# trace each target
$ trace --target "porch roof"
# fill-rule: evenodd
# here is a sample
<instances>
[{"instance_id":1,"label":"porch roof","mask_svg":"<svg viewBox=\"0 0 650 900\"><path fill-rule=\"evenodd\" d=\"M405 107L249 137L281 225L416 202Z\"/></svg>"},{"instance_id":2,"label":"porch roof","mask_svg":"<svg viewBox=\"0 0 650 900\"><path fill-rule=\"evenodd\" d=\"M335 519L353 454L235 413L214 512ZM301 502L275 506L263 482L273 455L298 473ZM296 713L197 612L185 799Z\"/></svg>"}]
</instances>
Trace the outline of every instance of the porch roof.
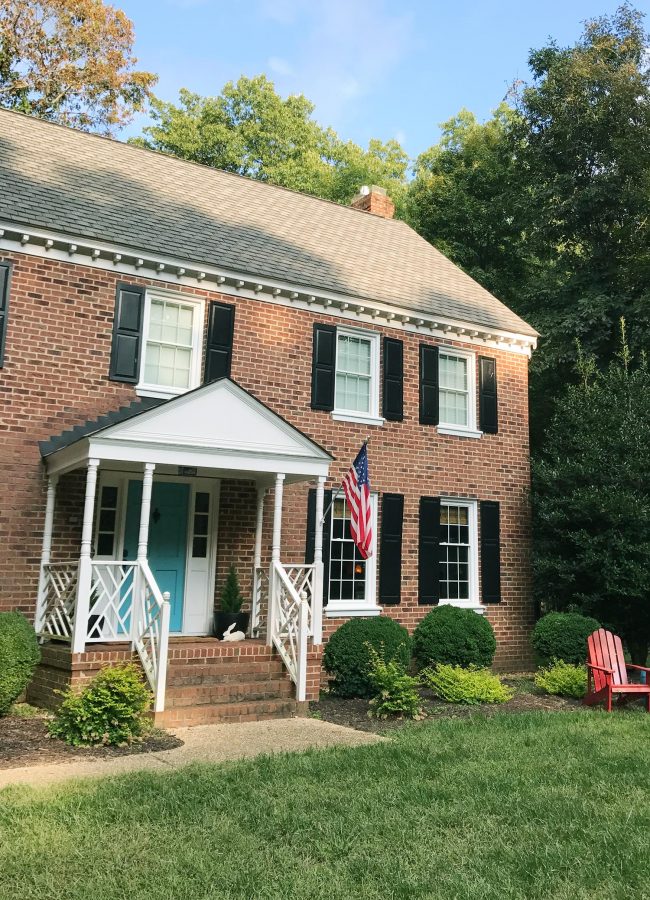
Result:
<instances>
[{"instance_id":1,"label":"porch roof","mask_svg":"<svg viewBox=\"0 0 650 900\"><path fill-rule=\"evenodd\" d=\"M305 478L326 475L333 457L330 453L230 378L223 377L179 396L166 400L143 398L128 406L86 422L39 444L49 474L59 474L80 467L88 458L129 463L151 463L222 470L234 473L283 473Z\"/></svg>"}]
</instances>

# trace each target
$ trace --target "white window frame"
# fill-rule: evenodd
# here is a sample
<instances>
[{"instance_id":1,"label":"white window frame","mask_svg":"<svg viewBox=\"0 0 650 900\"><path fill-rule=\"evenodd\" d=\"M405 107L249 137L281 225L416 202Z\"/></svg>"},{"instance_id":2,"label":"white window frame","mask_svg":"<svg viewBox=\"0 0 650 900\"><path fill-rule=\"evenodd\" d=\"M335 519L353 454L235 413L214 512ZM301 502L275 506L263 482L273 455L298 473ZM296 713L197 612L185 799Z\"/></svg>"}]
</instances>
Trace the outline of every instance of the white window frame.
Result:
<instances>
[{"instance_id":1,"label":"white window frame","mask_svg":"<svg viewBox=\"0 0 650 900\"><path fill-rule=\"evenodd\" d=\"M366 559L366 596L363 601L357 600L329 600L327 605L324 609L325 616L329 618L376 616L381 613L381 608L377 604L377 506L377 493L371 493L370 497L371 509L371 519L373 534L372 554ZM331 549L333 529L330 529L330 547L328 569L323 576L329 579L329 565L331 565ZM334 503L328 513L331 523L334 510Z\"/></svg>"},{"instance_id":2,"label":"white window frame","mask_svg":"<svg viewBox=\"0 0 650 900\"><path fill-rule=\"evenodd\" d=\"M440 419L437 429L438 434L475 438L482 438L482 432L477 429L476 414L477 399L476 394L476 353L444 345L440 345L438 355L453 356L467 360L468 396L468 420L467 425L460 425L453 423L446 423ZM442 389L439 384L439 396Z\"/></svg>"},{"instance_id":3,"label":"white window frame","mask_svg":"<svg viewBox=\"0 0 650 900\"><path fill-rule=\"evenodd\" d=\"M464 507L468 509L468 521L470 542L469 547L468 573L469 579L469 599L439 599L439 605L449 605L472 609L481 613L485 612L485 608L480 605L479 592L479 571L478 567L479 553L478 514L478 500L454 497L440 497L440 506ZM444 542L440 542L440 546L444 546Z\"/></svg>"},{"instance_id":4,"label":"white window frame","mask_svg":"<svg viewBox=\"0 0 650 900\"><path fill-rule=\"evenodd\" d=\"M136 393L141 396L148 396L166 399L183 394L199 386L201 382L202 344L205 314L205 303L203 299L184 295L177 292L156 289L146 291L141 353L139 368L139 381L136 387ZM178 388L147 383L144 379L147 345L150 323L151 303L153 299L164 300L194 307L192 335L192 359L190 369L189 384L187 388Z\"/></svg>"},{"instance_id":5,"label":"white window frame","mask_svg":"<svg viewBox=\"0 0 650 900\"><path fill-rule=\"evenodd\" d=\"M339 421L358 422L371 425L383 425L384 421L379 412L380 352L380 334L376 332L362 329L348 328L336 326L336 347L334 377L334 388L335 406L332 414L332 418ZM370 411L366 413L360 411L340 409L336 405L336 382L339 360L339 336L346 336L370 341Z\"/></svg>"}]
</instances>

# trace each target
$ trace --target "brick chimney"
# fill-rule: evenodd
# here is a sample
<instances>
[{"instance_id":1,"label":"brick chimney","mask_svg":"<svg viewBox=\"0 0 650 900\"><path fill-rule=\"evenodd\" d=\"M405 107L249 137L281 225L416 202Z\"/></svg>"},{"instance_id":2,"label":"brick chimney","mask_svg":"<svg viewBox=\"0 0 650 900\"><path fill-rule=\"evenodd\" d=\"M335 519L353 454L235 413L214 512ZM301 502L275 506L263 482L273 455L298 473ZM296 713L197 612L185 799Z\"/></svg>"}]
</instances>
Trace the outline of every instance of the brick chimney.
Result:
<instances>
[{"instance_id":1,"label":"brick chimney","mask_svg":"<svg viewBox=\"0 0 650 900\"><path fill-rule=\"evenodd\" d=\"M357 209L362 210L387 219L393 218L395 207L393 203L387 194L386 190L376 185L361 187L359 193L351 200L351 206Z\"/></svg>"}]
</instances>

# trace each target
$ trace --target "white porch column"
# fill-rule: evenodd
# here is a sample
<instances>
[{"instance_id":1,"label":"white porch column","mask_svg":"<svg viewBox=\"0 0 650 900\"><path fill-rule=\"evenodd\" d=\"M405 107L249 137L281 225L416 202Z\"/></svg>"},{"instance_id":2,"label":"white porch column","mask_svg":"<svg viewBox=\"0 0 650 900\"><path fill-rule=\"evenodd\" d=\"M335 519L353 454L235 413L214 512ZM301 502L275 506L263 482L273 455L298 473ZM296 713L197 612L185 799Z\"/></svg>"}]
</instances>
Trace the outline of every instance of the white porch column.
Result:
<instances>
[{"instance_id":1,"label":"white porch column","mask_svg":"<svg viewBox=\"0 0 650 900\"><path fill-rule=\"evenodd\" d=\"M58 479L58 475L48 477L43 537L36 611L35 620L35 629L38 634L43 626L43 619L45 611L45 602L46 582L45 567L51 562L51 553L56 490Z\"/></svg>"},{"instance_id":2,"label":"white porch column","mask_svg":"<svg viewBox=\"0 0 650 900\"><path fill-rule=\"evenodd\" d=\"M257 490L256 523L254 554L253 589L253 594L251 606L252 612L251 616L250 631L251 636L257 636L261 611L260 606L260 580L259 571L261 564L264 500L266 488L258 485ZM270 597L267 597L267 604L270 604Z\"/></svg>"},{"instance_id":3,"label":"white porch column","mask_svg":"<svg viewBox=\"0 0 650 900\"><path fill-rule=\"evenodd\" d=\"M155 464L151 463L146 463L145 465L142 486L142 492L137 555L137 561L146 561L148 553L148 542L153 475Z\"/></svg>"},{"instance_id":4,"label":"white porch column","mask_svg":"<svg viewBox=\"0 0 650 900\"><path fill-rule=\"evenodd\" d=\"M316 495L314 553L314 573L312 607L312 625L313 645L322 645L322 621L324 576L323 563L323 516L325 476L319 476L317 483Z\"/></svg>"},{"instance_id":5,"label":"white porch column","mask_svg":"<svg viewBox=\"0 0 650 900\"><path fill-rule=\"evenodd\" d=\"M83 653L85 649L92 582L92 571L91 550L93 522L97 477L99 459L88 459L86 485L78 576L76 605L72 641L72 653Z\"/></svg>"},{"instance_id":6,"label":"white porch column","mask_svg":"<svg viewBox=\"0 0 650 900\"><path fill-rule=\"evenodd\" d=\"M277 473L275 483L272 546L272 558L269 582L269 607L267 619L267 644L271 645L276 615L276 599L277 591L274 564L280 560L283 492L283 486L286 474Z\"/></svg>"}]
</instances>

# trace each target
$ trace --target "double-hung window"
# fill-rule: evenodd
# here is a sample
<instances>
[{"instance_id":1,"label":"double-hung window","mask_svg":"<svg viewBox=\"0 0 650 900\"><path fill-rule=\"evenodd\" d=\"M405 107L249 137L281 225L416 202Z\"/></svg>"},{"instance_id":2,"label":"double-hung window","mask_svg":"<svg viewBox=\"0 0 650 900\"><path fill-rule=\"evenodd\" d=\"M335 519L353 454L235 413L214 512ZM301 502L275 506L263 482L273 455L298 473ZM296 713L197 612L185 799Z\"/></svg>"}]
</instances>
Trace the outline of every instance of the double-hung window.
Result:
<instances>
[{"instance_id":1,"label":"double-hung window","mask_svg":"<svg viewBox=\"0 0 650 900\"><path fill-rule=\"evenodd\" d=\"M475 356L470 353L445 348L441 348L439 354L439 425L438 430L442 433L480 435L476 430L475 368Z\"/></svg>"},{"instance_id":2,"label":"double-hung window","mask_svg":"<svg viewBox=\"0 0 650 900\"><path fill-rule=\"evenodd\" d=\"M349 510L344 497L337 497L332 504L330 512L331 519L329 571L324 574L329 580L329 601L326 614L330 616L355 614L367 615L379 612L375 599L375 556L374 552L368 559L363 559L356 546L351 535ZM371 494L371 501L373 524L373 532L376 536L376 498Z\"/></svg>"},{"instance_id":3,"label":"double-hung window","mask_svg":"<svg viewBox=\"0 0 650 900\"><path fill-rule=\"evenodd\" d=\"M476 501L442 499L440 505L439 576L439 602L470 606L478 604L477 577L478 555L477 551L478 537L477 528Z\"/></svg>"},{"instance_id":4,"label":"double-hung window","mask_svg":"<svg viewBox=\"0 0 650 900\"><path fill-rule=\"evenodd\" d=\"M351 420L368 419L379 419L379 335L366 332L338 328L336 338L335 396L334 405L334 417Z\"/></svg>"},{"instance_id":5,"label":"double-hung window","mask_svg":"<svg viewBox=\"0 0 650 900\"><path fill-rule=\"evenodd\" d=\"M144 349L139 388L146 392L156 392L164 396L178 394L197 386L199 381L201 347L200 343L203 324L203 305L201 301L173 298L164 294L151 293L147 295L144 329Z\"/></svg>"}]
</instances>

